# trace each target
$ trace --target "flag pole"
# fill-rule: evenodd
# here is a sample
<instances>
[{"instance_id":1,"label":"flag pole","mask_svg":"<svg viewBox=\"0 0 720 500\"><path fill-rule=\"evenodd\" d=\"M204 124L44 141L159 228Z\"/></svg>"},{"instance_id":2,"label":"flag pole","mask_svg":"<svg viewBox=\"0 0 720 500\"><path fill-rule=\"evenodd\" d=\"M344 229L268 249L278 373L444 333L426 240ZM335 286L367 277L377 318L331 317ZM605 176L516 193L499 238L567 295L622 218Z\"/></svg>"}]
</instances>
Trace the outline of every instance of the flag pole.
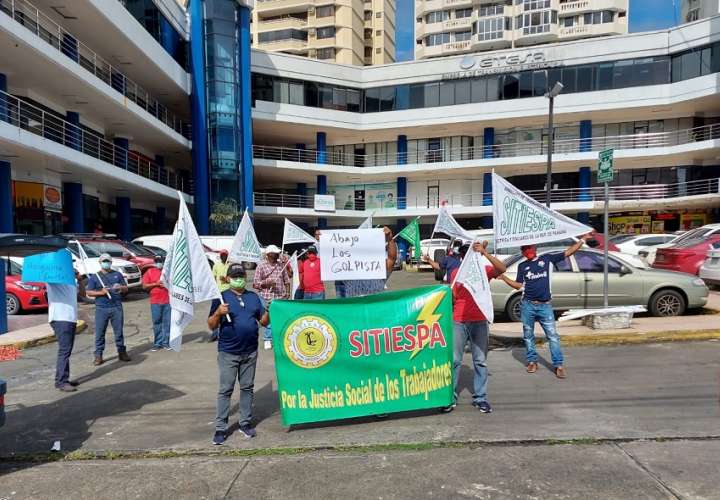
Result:
<instances>
[{"instance_id":1,"label":"flag pole","mask_svg":"<svg viewBox=\"0 0 720 500\"><path fill-rule=\"evenodd\" d=\"M412 222L421 218L421 216L416 216L411 222L412 224ZM394 236L393 236L392 240L394 240L401 234L398 232L399 233Z\"/></svg>"}]
</instances>

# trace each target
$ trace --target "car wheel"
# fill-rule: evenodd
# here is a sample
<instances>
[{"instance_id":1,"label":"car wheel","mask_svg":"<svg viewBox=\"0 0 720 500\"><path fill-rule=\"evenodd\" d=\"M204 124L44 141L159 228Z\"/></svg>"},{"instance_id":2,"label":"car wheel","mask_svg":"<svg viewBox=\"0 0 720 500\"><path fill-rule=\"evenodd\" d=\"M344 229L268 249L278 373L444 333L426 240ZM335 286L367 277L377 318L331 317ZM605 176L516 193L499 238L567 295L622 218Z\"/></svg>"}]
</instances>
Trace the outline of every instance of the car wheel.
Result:
<instances>
[{"instance_id":1,"label":"car wheel","mask_svg":"<svg viewBox=\"0 0 720 500\"><path fill-rule=\"evenodd\" d=\"M506 305L506 314L510 321L515 322L521 322L521 316L520 307L522 298L520 294L516 294L510 299Z\"/></svg>"},{"instance_id":2,"label":"car wheel","mask_svg":"<svg viewBox=\"0 0 720 500\"><path fill-rule=\"evenodd\" d=\"M657 317L669 317L682 315L686 309L686 301L682 294L674 290L667 289L658 291L651 297L649 307L651 314Z\"/></svg>"},{"instance_id":3,"label":"car wheel","mask_svg":"<svg viewBox=\"0 0 720 500\"><path fill-rule=\"evenodd\" d=\"M19 299L14 295L10 293L6 293L6 310L8 315L14 315L18 314L21 310L21 305Z\"/></svg>"}]
</instances>

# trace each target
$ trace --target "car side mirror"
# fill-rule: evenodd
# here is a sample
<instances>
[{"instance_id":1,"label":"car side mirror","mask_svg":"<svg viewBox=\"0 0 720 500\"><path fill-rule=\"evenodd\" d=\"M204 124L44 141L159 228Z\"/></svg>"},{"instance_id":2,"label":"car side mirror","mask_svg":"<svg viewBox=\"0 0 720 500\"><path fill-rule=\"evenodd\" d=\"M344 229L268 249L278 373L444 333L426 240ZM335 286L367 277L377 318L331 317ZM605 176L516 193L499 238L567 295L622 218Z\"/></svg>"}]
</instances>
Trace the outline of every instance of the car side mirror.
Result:
<instances>
[{"instance_id":1,"label":"car side mirror","mask_svg":"<svg viewBox=\"0 0 720 500\"><path fill-rule=\"evenodd\" d=\"M625 265L621 266L619 274L622 276L629 274L631 274L631 270L626 266Z\"/></svg>"}]
</instances>

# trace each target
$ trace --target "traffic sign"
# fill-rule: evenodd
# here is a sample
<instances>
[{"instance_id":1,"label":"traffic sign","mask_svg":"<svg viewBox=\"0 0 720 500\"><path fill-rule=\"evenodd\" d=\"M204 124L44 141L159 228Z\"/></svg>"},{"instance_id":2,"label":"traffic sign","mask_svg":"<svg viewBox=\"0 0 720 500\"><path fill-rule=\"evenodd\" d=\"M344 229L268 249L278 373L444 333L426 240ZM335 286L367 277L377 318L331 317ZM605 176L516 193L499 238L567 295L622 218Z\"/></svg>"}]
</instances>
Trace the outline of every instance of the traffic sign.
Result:
<instances>
[{"instance_id":1,"label":"traffic sign","mask_svg":"<svg viewBox=\"0 0 720 500\"><path fill-rule=\"evenodd\" d=\"M613 160L614 149L610 148L599 152L598 157L598 168L597 179L598 183L605 183L610 182L614 179Z\"/></svg>"}]
</instances>

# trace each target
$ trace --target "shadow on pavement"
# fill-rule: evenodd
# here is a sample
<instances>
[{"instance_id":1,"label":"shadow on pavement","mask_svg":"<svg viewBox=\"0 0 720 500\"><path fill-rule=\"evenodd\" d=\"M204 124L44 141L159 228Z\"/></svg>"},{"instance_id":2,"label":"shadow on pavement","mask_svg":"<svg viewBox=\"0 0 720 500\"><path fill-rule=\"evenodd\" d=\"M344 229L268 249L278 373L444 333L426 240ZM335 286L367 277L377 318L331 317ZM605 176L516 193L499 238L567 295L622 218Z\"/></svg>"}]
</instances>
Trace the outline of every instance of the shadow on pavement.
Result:
<instances>
[{"instance_id":1,"label":"shadow on pavement","mask_svg":"<svg viewBox=\"0 0 720 500\"><path fill-rule=\"evenodd\" d=\"M48 453L56 440L61 442L62 452L66 453L78 450L93 434L91 427L97 420L140 410L143 406L182 397L186 394L166 385L149 380L133 380L85 390L63 397L53 402L29 406L20 405L14 410L8 412L5 425L0 436L0 454L7 456L16 454L41 453ZM42 462L35 462L28 464L12 464L14 469L25 468Z\"/></svg>"}]
</instances>

